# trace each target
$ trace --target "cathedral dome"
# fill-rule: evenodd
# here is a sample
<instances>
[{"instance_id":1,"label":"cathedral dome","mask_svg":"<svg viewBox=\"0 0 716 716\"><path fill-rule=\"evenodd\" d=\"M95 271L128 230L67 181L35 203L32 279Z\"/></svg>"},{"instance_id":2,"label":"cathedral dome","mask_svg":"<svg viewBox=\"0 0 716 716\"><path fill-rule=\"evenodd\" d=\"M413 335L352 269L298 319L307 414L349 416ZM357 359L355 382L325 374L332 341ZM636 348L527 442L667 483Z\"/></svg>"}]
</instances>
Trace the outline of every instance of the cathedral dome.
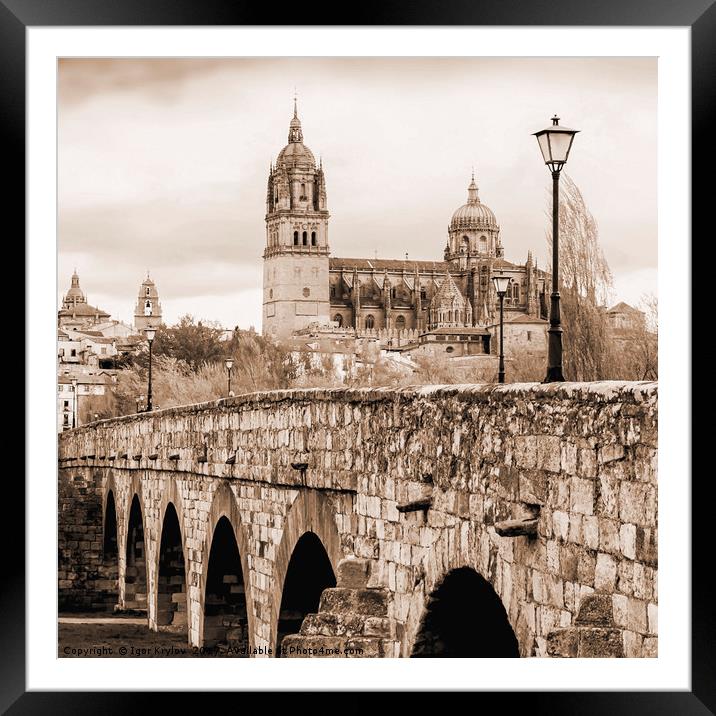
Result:
<instances>
[{"instance_id":1,"label":"cathedral dome","mask_svg":"<svg viewBox=\"0 0 716 716\"><path fill-rule=\"evenodd\" d=\"M478 189L473 176L472 180L468 188L468 199L467 203L460 207L453 213L450 224L450 229L457 229L455 230L468 229L497 228L497 222L494 214L490 208L480 202L478 195Z\"/></svg>"},{"instance_id":2,"label":"cathedral dome","mask_svg":"<svg viewBox=\"0 0 716 716\"><path fill-rule=\"evenodd\" d=\"M286 168L295 167L302 167L315 168L315 158L310 149L303 144L303 137L300 119L298 118L296 102L294 99L294 113L289 126L288 143L280 152L277 159L277 166L282 166Z\"/></svg>"},{"instance_id":3,"label":"cathedral dome","mask_svg":"<svg viewBox=\"0 0 716 716\"><path fill-rule=\"evenodd\" d=\"M277 160L277 166L282 166L290 167L299 165L303 166L307 165L315 169L315 158L310 149L301 142L290 142L279 154Z\"/></svg>"}]
</instances>

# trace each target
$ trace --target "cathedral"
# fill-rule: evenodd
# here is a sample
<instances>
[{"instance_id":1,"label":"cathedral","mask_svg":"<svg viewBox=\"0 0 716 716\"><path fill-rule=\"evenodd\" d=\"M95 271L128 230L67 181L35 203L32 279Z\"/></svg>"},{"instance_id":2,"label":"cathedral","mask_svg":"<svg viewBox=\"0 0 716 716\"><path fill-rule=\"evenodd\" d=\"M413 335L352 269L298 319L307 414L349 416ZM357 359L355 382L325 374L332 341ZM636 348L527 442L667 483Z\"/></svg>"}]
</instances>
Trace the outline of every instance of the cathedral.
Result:
<instances>
[{"instance_id":1,"label":"cathedral","mask_svg":"<svg viewBox=\"0 0 716 716\"><path fill-rule=\"evenodd\" d=\"M263 334L282 340L315 325L353 331L359 335L369 334L394 337L452 333L454 339L468 340L467 335L484 336L480 349L491 353L489 338L499 318L499 305L492 279L495 273L513 278L505 299L505 323L545 324L550 286L550 275L536 267L530 252L524 265L505 260L499 225L493 211L481 201L474 173L467 189L467 201L453 212L447 231L447 240L442 261L416 261L395 259L339 258L330 256L328 237L329 214L324 169L304 142L296 105L289 127L288 142L269 169L266 203L266 247L264 253Z\"/></svg>"}]
</instances>

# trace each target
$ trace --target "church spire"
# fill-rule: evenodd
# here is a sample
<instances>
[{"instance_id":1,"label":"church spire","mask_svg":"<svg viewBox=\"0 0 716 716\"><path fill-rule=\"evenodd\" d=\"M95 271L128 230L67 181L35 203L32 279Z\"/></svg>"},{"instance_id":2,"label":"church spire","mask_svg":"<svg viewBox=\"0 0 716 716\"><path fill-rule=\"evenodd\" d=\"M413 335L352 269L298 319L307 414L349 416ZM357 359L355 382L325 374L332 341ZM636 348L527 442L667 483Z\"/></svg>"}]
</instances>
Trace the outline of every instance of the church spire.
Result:
<instances>
[{"instance_id":1,"label":"church spire","mask_svg":"<svg viewBox=\"0 0 716 716\"><path fill-rule=\"evenodd\" d=\"M288 143L302 143L303 139L301 123L298 117L297 108L297 96L294 94L294 112L290 124L288 138Z\"/></svg>"},{"instance_id":2,"label":"church spire","mask_svg":"<svg viewBox=\"0 0 716 716\"><path fill-rule=\"evenodd\" d=\"M471 181L468 187L468 204L470 205L479 204L478 188L475 181L474 168L471 177Z\"/></svg>"}]
</instances>

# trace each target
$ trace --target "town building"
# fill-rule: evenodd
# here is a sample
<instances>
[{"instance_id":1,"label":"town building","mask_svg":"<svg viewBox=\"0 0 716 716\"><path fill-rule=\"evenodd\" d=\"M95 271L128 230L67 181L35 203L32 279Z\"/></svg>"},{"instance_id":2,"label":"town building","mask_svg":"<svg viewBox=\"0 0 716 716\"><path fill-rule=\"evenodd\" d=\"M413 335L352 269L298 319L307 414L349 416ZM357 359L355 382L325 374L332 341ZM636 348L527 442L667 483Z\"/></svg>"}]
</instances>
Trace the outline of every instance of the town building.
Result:
<instances>
[{"instance_id":1,"label":"town building","mask_svg":"<svg viewBox=\"0 0 716 716\"><path fill-rule=\"evenodd\" d=\"M524 265L505 260L499 222L490 208L481 201L474 173L467 189L467 201L454 211L447 228L447 238L442 260L430 261L331 257L328 239L329 215L325 171L304 142L296 105L289 125L288 142L269 169L266 203L266 247L264 253L263 334L282 341L304 330L318 327L345 329L357 336L376 336L383 348L416 348L431 344L454 356L494 353L497 348L492 340L499 317L499 305L492 279L497 273L513 278L505 302L505 332L514 332L511 343L532 341L546 349L547 308L551 276L537 267L530 252Z\"/></svg>"}]
</instances>

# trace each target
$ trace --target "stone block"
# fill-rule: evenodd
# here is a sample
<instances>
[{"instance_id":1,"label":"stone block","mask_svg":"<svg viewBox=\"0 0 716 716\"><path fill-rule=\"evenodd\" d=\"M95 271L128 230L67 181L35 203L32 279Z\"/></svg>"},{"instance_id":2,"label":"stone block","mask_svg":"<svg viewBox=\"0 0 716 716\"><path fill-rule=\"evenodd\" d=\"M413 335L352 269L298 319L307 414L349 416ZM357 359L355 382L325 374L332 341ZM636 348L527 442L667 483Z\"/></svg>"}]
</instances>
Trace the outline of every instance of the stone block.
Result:
<instances>
[{"instance_id":1,"label":"stone block","mask_svg":"<svg viewBox=\"0 0 716 716\"><path fill-rule=\"evenodd\" d=\"M616 658L624 656L624 651L621 630L616 629L596 628L591 628L588 627L579 629L578 658Z\"/></svg>"},{"instance_id":2,"label":"stone block","mask_svg":"<svg viewBox=\"0 0 716 716\"><path fill-rule=\"evenodd\" d=\"M628 602L627 617L627 625L629 630L642 634L646 634L648 630L647 611L646 601L630 598Z\"/></svg>"},{"instance_id":3,"label":"stone block","mask_svg":"<svg viewBox=\"0 0 716 716\"><path fill-rule=\"evenodd\" d=\"M632 560L636 558L636 541L637 529L635 525L631 524L622 524L620 527L619 539L620 543L620 550L624 557Z\"/></svg>"},{"instance_id":4,"label":"stone block","mask_svg":"<svg viewBox=\"0 0 716 716\"><path fill-rule=\"evenodd\" d=\"M553 657L572 658L576 658L578 653L579 635L579 630L574 628L557 629L551 632L547 636L547 654Z\"/></svg>"},{"instance_id":5,"label":"stone block","mask_svg":"<svg viewBox=\"0 0 716 716\"><path fill-rule=\"evenodd\" d=\"M613 619L616 626L625 628L627 626L628 618L628 597L621 594L612 594Z\"/></svg>"},{"instance_id":6,"label":"stone block","mask_svg":"<svg viewBox=\"0 0 716 716\"><path fill-rule=\"evenodd\" d=\"M616 584L617 569L615 559L610 555L600 552L597 556L594 581L594 586L597 591L613 592Z\"/></svg>"},{"instance_id":7,"label":"stone block","mask_svg":"<svg viewBox=\"0 0 716 716\"><path fill-rule=\"evenodd\" d=\"M571 481L570 492L570 497L571 511L585 515L592 515L594 512L594 481L587 479L582 479L578 477L573 477Z\"/></svg>"},{"instance_id":8,"label":"stone block","mask_svg":"<svg viewBox=\"0 0 716 716\"><path fill-rule=\"evenodd\" d=\"M575 621L575 625L582 626L586 625L608 627L613 625L612 598L608 595L595 593L584 596L580 601L578 612Z\"/></svg>"},{"instance_id":9,"label":"stone block","mask_svg":"<svg viewBox=\"0 0 716 716\"><path fill-rule=\"evenodd\" d=\"M338 567L337 583L339 587L351 589L360 589L366 587L370 578L371 562L366 559L347 558L340 561Z\"/></svg>"}]
</instances>

